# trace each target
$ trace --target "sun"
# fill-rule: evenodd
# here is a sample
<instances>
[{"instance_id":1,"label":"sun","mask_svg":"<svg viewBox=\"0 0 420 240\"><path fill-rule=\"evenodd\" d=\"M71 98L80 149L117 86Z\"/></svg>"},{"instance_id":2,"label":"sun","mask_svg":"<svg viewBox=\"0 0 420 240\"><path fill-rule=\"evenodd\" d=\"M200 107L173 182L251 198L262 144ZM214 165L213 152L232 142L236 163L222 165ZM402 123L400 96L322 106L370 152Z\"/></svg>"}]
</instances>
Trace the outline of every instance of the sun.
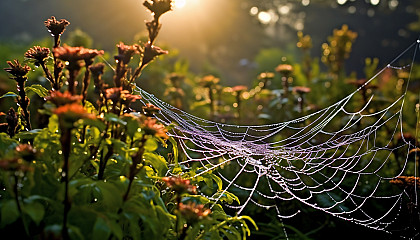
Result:
<instances>
[{"instance_id":1,"label":"sun","mask_svg":"<svg viewBox=\"0 0 420 240\"><path fill-rule=\"evenodd\" d=\"M183 8L186 4L186 0L174 0L173 2L173 6L178 9Z\"/></svg>"}]
</instances>

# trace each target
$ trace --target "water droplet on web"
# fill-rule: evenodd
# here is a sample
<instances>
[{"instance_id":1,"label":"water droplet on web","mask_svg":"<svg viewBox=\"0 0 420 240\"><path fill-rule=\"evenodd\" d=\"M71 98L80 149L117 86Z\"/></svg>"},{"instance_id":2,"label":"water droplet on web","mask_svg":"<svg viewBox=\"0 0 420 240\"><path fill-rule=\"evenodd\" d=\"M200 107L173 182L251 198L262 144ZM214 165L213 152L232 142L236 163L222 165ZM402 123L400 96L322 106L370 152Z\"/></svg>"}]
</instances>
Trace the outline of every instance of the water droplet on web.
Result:
<instances>
[{"instance_id":1,"label":"water droplet on web","mask_svg":"<svg viewBox=\"0 0 420 240\"><path fill-rule=\"evenodd\" d=\"M61 155L62 154L62 150L59 150L58 153L59 154Z\"/></svg>"}]
</instances>

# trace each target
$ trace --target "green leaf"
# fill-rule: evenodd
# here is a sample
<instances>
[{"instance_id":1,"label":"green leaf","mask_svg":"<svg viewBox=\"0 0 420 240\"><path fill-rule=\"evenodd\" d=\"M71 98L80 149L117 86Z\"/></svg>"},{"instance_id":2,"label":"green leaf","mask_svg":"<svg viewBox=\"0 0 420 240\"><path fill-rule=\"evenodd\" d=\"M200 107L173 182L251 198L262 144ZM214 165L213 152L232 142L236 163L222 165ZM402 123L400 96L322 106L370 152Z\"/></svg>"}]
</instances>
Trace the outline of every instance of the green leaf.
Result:
<instances>
[{"instance_id":1,"label":"green leaf","mask_svg":"<svg viewBox=\"0 0 420 240\"><path fill-rule=\"evenodd\" d=\"M0 227L5 227L5 226L14 222L19 218L19 211L16 203L14 200L10 200L1 205L1 216Z\"/></svg>"},{"instance_id":2,"label":"green leaf","mask_svg":"<svg viewBox=\"0 0 420 240\"><path fill-rule=\"evenodd\" d=\"M95 127L102 132L106 129L106 124L101 121L98 119L80 119L76 124L77 128L79 126L85 126L89 125L90 126Z\"/></svg>"},{"instance_id":3,"label":"green leaf","mask_svg":"<svg viewBox=\"0 0 420 240\"><path fill-rule=\"evenodd\" d=\"M104 115L104 119L109 122L115 123L117 124L126 125L127 123L121 119L115 114L111 113L107 113L105 114Z\"/></svg>"},{"instance_id":4,"label":"green leaf","mask_svg":"<svg viewBox=\"0 0 420 240\"><path fill-rule=\"evenodd\" d=\"M18 97L18 95L16 93L12 92L7 92L7 93L1 96L0 98L11 97Z\"/></svg>"},{"instance_id":5,"label":"green leaf","mask_svg":"<svg viewBox=\"0 0 420 240\"><path fill-rule=\"evenodd\" d=\"M15 138L20 139L24 139L26 140L33 139L37 136L40 131L41 133L41 129L33 129L35 130L21 132L15 135Z\"/></svg>"},{"instance_id":6,"label":"green leaf","mask_svg":"<svg viewBox=\"0 0 420 240\"><path fill-rule=\"evenodd\" d=\"M229 203L227 204L232 204L234 200L235 201L239 204L240 204L240 201L238 197L232 193L231 193L227 191L218 191L211 197L215 198L219 198L219 201L223 201Z\"/></svg>"},{"instance_id":7,"label":"green leaf","mask_svg":"<svg viewBox=\"0 0 420 240\"><path fill-rule=\"evenodd\" d=\"M35 225L39 225L43 218L45 213L44 206L41 204L37 202L33 202L29 204L25 204L22 211L29 215L32 220L37 224Z\"/></svg>"},{"instance_id":8,"label":"green leaf","mask_svg":"<svg viewBox=\"0 0 420 240\"><path fill-rule=\"evenodd\" d=\"M155 139L149 139L145 142L144 147L144 149L147 151L151 152L155 151L158 147L158 145Z\"/></svg>"},{"instance_id":9,"label":"green leaf","mask_svg":"<svg viewBox=\"0 0 420 240\"><path fill-rule=\"evenodd\" d=\"M38 96L42 98L46 97L49 93L47 89L42 86L38 84L36 84L29 86L25 87L25 92L32 91L38 95Z\"/></svg>"},{"instance_id":10,"label":"green leaf","mask_svg":"<svg viewBox=\"0 0 420 240\"><path fill-rule=\"evenodd\" d=\"M145 153L144 156L145 163L148 164L152 165L153 167L157 172L158 176L164 177L167 172L168 168L166 162L166 160L161 156L154 153Z\"/></svg>"},{"instance_id":11,"label":"green leaf","mask_svg":"<svg viewBox=\"0 0 420 240\"><path fill-rule=\"evenodd\" d=\"M4 157L5 155L9 153L9 151L14 150L18 144L18 143L16 140L12 139L5 133L0 133L0 158Z\"/></svg>"},{"instance_id":12,"label":"green leaf","mask_svg":"<svg viewBox=\"0 0 420 240\"><path fill-rule=\"evenodd\" d=\"M169 140L172 145L173 154L174 160L173 158L175 165L178 165L178 158L179 154L176 140L172 137L169 137Z\"/></svg>"},{"instance_id":13,"label":"green leaf","mask_svg":"<svg viewBox=\"0 0 420 240\"><path fill-rule=\"evenodd\" d=\"M104 219L102 217L98 217L96 220L96 221L93 228L93 235L92 233L93 238L91 239L95 240L99 240L108 239L111 233L111 230Z\"/></svg>"}]
</instances>

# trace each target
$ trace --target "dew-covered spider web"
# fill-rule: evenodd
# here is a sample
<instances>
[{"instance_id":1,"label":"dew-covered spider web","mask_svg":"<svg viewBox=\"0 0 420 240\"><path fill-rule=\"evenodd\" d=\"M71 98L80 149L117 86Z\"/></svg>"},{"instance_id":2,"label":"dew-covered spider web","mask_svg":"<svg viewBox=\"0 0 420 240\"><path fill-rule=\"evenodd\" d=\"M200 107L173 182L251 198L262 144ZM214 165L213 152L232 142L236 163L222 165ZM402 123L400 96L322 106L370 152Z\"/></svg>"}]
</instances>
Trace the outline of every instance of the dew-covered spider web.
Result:
<instances>
[{"instance_id":1,"label":"dew-covered spider web","mask_svg":"<svg viewBox=\"0 0 420 240\"><path fill-rule=\"evenodd\" d=\"M273 124L248 126L219 123L198 117L176 108L138 87L143 104L151 103L162 110L155 116L166 125L175 124L168 134L176 139L185 156L179 163L187 165L197 161L202 164L204 170L197 175L209 172L217 173L224 182L223 191L212 196L216 203L226 191L234 192L241 200L239 204L235 202L228 206L240 214L250 204L269 209L274 209L280 218L290 218L300 213L300 209L284 207L284 203L295 201L339 218L371 228L384 231L409 238L419 237L418 183L397 185L389 182L401 176L417 176L418 166L416 141L405 134L405 113L409 112L416 117L415 104L419 98L408 99L407 95L414 64L420 41L417 41L355 91L329 106L300 118ZM393 99L384 99L380 92L373 94L356 109L353 101L361 101L356 96L373 82L383 84L377 79L384 79L384 74L398 71L406 71L408 76L400 94ZM408 64L401 61L410 54ZM417 138L417 129L411 134ZM413 109L405 109L409 104Z\"/></svg>"}]
</instances>

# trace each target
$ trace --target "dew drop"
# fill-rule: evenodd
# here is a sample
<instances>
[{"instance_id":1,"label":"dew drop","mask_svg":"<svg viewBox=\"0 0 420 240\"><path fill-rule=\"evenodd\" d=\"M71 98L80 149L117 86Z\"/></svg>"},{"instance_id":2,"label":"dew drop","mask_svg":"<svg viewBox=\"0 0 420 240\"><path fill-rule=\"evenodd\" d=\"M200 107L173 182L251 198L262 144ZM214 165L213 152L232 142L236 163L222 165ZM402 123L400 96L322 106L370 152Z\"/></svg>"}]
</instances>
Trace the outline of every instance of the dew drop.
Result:
<instances>
[{"instance_id":1,"label":"dew drop","mask_svg":"<svg viewBox=\"0 0 420 240\"><path fill-rule=\"evenodd\" d=\"M62 154L62 150L59 150L58 153L59 154L61 155Z\"/></svg>"}]
</instances>

